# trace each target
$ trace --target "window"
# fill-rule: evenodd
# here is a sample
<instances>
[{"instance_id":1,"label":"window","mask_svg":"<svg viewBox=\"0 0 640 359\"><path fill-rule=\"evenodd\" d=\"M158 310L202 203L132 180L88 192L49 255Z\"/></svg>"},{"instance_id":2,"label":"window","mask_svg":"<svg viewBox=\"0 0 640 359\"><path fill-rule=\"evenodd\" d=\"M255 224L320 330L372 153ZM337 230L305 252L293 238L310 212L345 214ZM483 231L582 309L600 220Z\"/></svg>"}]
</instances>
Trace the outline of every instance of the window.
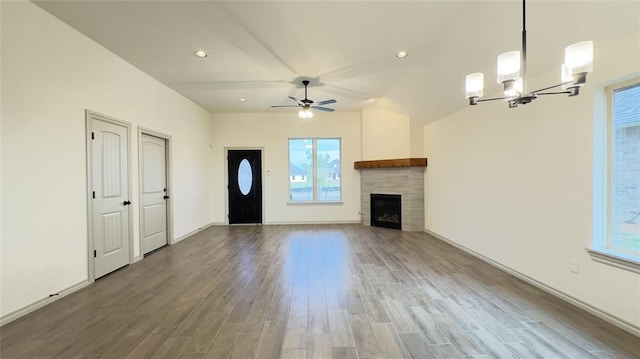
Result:
<instances>
[{"instance_id":1,"label":"window","mask_svg":"<svg viewBox=\"0 0 640 359\"><path fill-rule=\"evenodd\" d=\"M640 271L640 81L636 80L607 88L607 115L606 134L603 147L604 159L601 169L606 174L600 183L595 183L602 188L603 198L601 203L596 202L596 209L602 207L599 211L600 218L596 218L596 222L601 222L595 229L594 249L601 255L608 255L617 258L618 265L634 271Z\"/></svg>"},{"instance_id":2,"label":"window","mask_svg":"<svg viewBox=\"0 0 640 359\"><path fill-rule=\"evenodd\" d=\"M611 131L611 157L610 170L611 186L610 190L611 212L611 241L610 246L619 250L640 258L640 82L630 86L613 90L613 115Z\"/></svg>"},{"instance_id":3,"label":"window","mask_svg":"<svg viewBox=\"0 0 640 359\"><path fill-rule=\"evenodd\" d=\"M294 202L336 202L341 201L341 140L337 138L307 138L305 139L289 139L289 161L290 165L289 176L289 201Z\"/></svg>"}]
</instances>

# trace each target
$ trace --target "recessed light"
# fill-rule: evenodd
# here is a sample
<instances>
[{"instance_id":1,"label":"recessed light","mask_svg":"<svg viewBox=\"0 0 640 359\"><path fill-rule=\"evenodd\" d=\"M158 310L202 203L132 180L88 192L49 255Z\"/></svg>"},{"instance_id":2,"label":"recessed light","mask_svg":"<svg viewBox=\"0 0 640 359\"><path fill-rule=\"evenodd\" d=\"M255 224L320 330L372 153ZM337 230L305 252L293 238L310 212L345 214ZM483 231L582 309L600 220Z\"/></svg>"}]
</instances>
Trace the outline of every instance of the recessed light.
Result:
<instances>
[{"instance_id":1,"label":"recessed light","mask_svg":"<svg viewBox=\"0 0 640 359\"><path fill-rule=\"evenodd\" d=\"M370 98L366 101L371 102L375 101L375 98Z\"/></svg>"},{"instance_id":2,"label":"recessed light","mask_svg":"<svg viewBox=\"0 0 640 359\"><path fill-rule=\"evenodd\" d=\"M200 58L204 58L208 57L208 53L202 50L196 50L192 53L196 56Z\"/></svg>"},{"instance_id":3,"label":"recessed light","mask_svg":"<svg viewBox=\"0 0 640 359\"><path fill-rule=\"evenodd\" d=\"M397 59L398 58L404 58L408 56L407 52L403 51L401 51L396 54Z\"/></svg>"},{"instance_id":4,"label":"recessed light","mask_svg":"<svg viewBox=\"0 0 640 359\"><path fill-rule=\"evenodd\" d=\"M240 100L241 102L245 102L248 100L245 98L241 98Z\"/></svg>"}]
</instances>

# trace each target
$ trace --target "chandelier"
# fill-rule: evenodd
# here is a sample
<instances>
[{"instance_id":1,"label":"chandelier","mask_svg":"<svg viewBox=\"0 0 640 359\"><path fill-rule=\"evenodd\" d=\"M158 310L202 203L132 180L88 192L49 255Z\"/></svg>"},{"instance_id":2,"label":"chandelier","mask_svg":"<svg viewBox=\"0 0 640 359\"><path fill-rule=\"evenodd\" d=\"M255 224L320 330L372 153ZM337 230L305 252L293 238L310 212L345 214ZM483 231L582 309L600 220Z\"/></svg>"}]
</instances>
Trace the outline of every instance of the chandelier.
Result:
<instances>
[{"instance_id":1,"label":"chandelier","mask_svg":"<svg viewBox=\"0 0 640 359\"><path fill-rule=\"evenodd\" d=\"M484 74L479 72L466 75L466 96L469 100L470 105L476 105L480 102L499 100L506 100L510 109L516 107L520 104L526 104L531 102L541 95L567 94L569 96L575 96L579 94L580 87L585 84L587 75L593 68L593 41L578 42L565 48L565 61L561 68L561 83L529 92L526 87L527 68L526 55L526 0L522 0L522 51L511 51L503 53L498 56L497 75L497 82L503 86L503 97L481 99L483 91ZM561 88L561 91L548 91Z\"/></svg>"}]
</instances>

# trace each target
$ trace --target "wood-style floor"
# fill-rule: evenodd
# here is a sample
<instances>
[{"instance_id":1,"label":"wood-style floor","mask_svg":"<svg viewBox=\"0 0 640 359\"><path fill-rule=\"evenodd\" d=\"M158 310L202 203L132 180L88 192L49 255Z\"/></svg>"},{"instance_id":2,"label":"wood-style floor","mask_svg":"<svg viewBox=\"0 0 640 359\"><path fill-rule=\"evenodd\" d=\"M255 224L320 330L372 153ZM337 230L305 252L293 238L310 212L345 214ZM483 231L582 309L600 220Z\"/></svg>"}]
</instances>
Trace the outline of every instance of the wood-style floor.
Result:
<instances>
[{"instance_id":1,"label":"wood-style floor","mask_svg":"<svg viewBox=\"0 0 640 359\"><path fill-rule=\"evenodd\" d=\"M411 233L358 225L318 225L314 226L260 226L212 227L174 246L168 247L135 264L108 275L83 289L3 327L0 336L1 358L254 358L605 358L640 358L640 339L559 300L424 233Z\"/></svg>"}]
</instances>

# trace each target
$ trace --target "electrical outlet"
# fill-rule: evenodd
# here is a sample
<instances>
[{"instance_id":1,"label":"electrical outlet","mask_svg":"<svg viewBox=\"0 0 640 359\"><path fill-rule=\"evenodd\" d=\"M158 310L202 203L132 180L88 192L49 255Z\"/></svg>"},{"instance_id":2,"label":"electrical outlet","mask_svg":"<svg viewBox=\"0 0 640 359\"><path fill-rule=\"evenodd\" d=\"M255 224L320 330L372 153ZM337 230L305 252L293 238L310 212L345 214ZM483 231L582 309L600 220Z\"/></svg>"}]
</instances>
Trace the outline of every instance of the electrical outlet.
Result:
<instances>
[{"instance_id":1,"label":"electrical outlet","mask_svg":"<svg viewBox=\"0 0 640 359\"><path fill-rule=\"evenodd\" d=\"M570 271L574 273L578 273L579 271L578 261L574 259L572 259L571 261L570 259L569 267Z\"/></svg>"}]
</instances>

